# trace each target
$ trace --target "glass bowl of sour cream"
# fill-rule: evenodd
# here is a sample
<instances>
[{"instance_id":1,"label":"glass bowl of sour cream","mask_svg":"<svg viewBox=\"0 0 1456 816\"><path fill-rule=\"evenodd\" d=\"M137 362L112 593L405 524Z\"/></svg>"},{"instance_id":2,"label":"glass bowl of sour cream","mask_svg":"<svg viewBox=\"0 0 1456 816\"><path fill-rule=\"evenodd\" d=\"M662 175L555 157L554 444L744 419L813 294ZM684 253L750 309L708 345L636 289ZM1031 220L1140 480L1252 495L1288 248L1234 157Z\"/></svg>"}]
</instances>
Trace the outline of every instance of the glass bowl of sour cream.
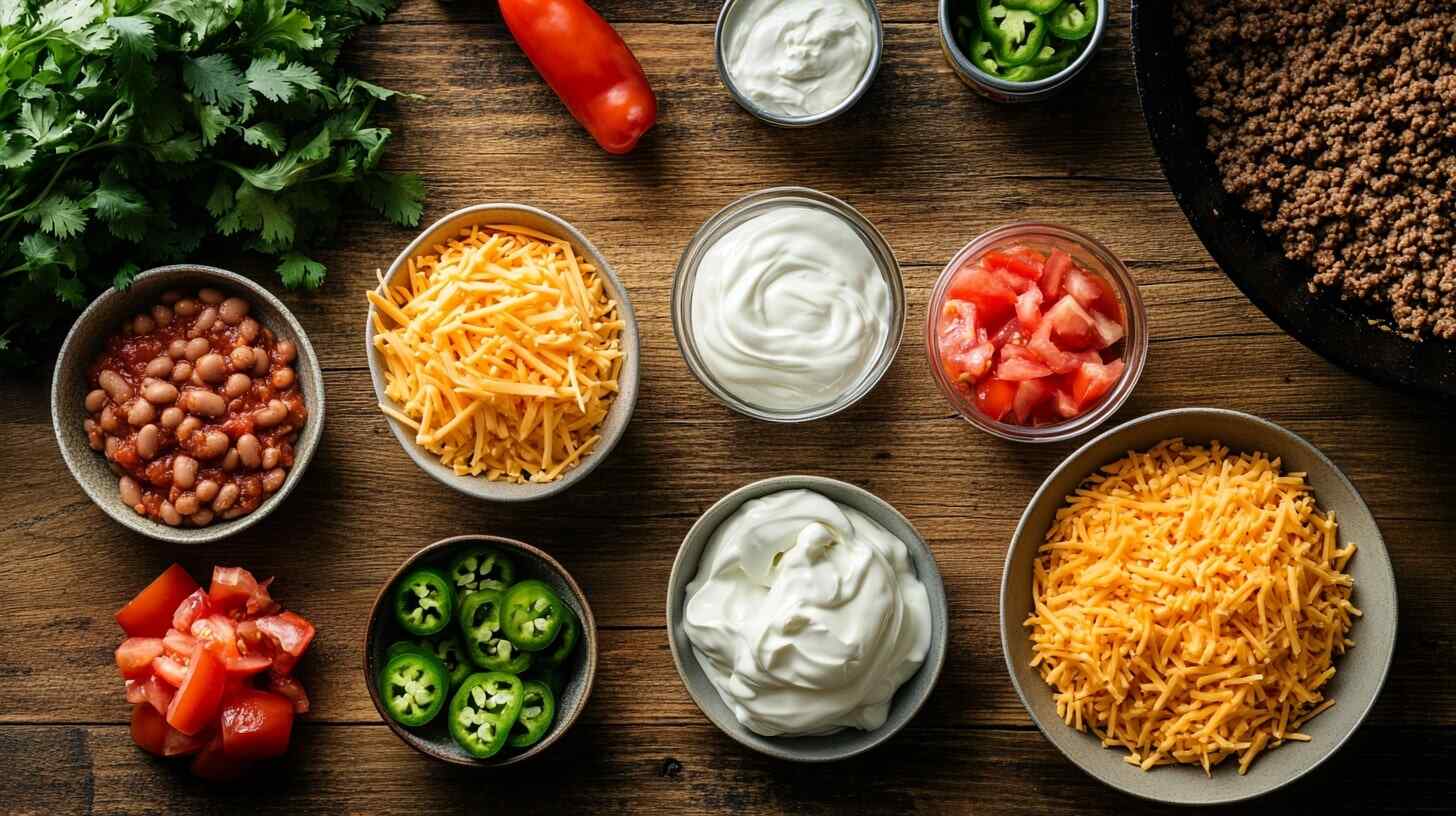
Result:
<instances>
[{"instance_id":1,"label":"glass bowl of sour cream","mask_svg":"<svg viewBox=\"0 0 1456 816\"><path fill-rule=\"evenodd\" d=\"M780 127L806 127L829 121L853 107L865 93L878 72L883 48L883 26L874 0L726 0L715 26L715 60L721 79L738 104L758 119Z\"/></svg>"},{"instance_id":2,"label":"glass bowl of sour cream","mask_svg":"<svg viewBox=\"0 0 1456 816\"><path fill-rule=\"evenodd\" d=\"M740 414L772 422L794 423L823 418L848 408L871 391L892 364L903 335L906 305L899 265L887 241L863 215L841 200L805 187L765 188L733 202L709 218L688 243L674 277L671 304L675 337L689 369L716 398Z\"/></svg>"}]
</instances>

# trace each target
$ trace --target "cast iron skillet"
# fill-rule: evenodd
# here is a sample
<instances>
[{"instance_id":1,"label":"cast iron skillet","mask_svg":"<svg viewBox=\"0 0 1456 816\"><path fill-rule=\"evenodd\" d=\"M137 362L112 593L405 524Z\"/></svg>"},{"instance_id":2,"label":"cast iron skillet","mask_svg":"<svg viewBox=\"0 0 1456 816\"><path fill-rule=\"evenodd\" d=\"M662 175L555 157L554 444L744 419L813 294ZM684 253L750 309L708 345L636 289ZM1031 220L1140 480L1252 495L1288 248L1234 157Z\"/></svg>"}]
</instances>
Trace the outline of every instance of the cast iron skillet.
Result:
<instances>
[{"instance_id":1,"label":"cast iron skillet","mask_svg":"<svg viewBox=\"0 0 1456 816\"><path fill-rule=\"evenodd\" d=\"M1258 219L1223 189L1213 158L1207 149L1207 132L1196 112L1197 103L1186 73L1182 44L1174 40L1171 5L1167 0L1132 0L1132 43L1139 97L1151 138L1175 197L1211 256L1250 300L1283 329L1323 357L1363 377L1408 391L1443 396L1456 396L1456 342L1429 339L1418 344L1380 326L1373 312L1366 313L1327 291L1309 292L1310 269L1285 258L1278 242L1262 231Z\"/></svg>"}]
</instances>

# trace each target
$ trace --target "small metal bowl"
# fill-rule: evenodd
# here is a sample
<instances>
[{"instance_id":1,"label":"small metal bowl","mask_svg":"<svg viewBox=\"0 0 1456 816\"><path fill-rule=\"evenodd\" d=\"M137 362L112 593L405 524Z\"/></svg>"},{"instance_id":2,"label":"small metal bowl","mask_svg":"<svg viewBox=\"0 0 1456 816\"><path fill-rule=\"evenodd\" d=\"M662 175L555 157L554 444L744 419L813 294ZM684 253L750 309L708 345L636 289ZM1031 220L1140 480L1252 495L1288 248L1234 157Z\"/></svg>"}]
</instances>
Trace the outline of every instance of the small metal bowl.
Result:
<instances>
[{"instance_id":1,"label":"small metal bowl","mask_svg":"<svg viewBox=\"0 0 1456 816\"><path fill-rule=\"evenodd\" d=\"M68 469L92 501L120 524L154 539L181 544L197 544L216 541L253 526L278 507L300 481L322 437L325 414L324 383L318 359L301 325L281 301L259 284L239 274L209 266L183 264L154 268L138 275L127 290L109 289L96 298L74 323L61 348L54 370L51 391L51 412L56 439ZM298 352L294 367L309 415L294 447L294 461L281 488L252 512L232 520L218 521L203 527L172 527L138 514L122 502L117 489L117 479L104 456L90 448L83 425L87 415L82 404L88 389L87 374L89 367L122 320L155 303L166 289L209 286L247 298L253 310L250 314L280 339L292 340Z\"/></svg>"},{"instance_id":2,"label":"small metal bowl","mask_svg":"<svg viewBox=\"0 0 1456 816\"><path fill-rule=\"evenodd\" d=\"M566 734L585 708L593 686L598 654L596 620L583 592L565 568L544 551L517 540L487 535L462 535L440 540L417 551L396 570L378 593L370 611L365 635L363 668L365 685L378 715L404 743L428 757L452 764L473 767L500 767L522 763L545 752ZM399 640L414 640L399 628L392 611L392 590L398 580L417 566L447 563L458 548L483 543L505 552L516 562L519 578L545 581L579 618L582 629L577 647L562 669L567 673L566 683L557 698L555 719L546 735L536 744L520 751L508 748L490 759L481 760L464 753L448 732L446 711L442 711L428 724L414 728L403 727L388 715L379 696L378 681L390 645Z\"/></svg>"},{"instance_id":3,"label":"small metal bowl","mask_svg":"<svg viewBox=\"0 0 1456 816\"><path fill-rule=\"evenodd\" d=\"M738 199L711 216L690 240L680 260L673 280L671 298L671 317L678 346L691 372L718 400L731 409L746 416L771 422L796 423L824 418L848 408L873 390L893 362L899 348L904 329L906 302L899 264L883 235L857 210L838 198L805 187L777 187L761 190ZM800 411L783 411L757 406L738 398L716 380L699 354L693 332L692 301L698 267L707 251L731 230L752 218L776 207L790 205L822 209L842 218L861 238L875 259L890 291L892 314L885 342L874 364L858 383L832 401Z\"/></svg>"},{"instance_id":4,"label":"small metal bowl","mask_svg":"<svg viewBox=\"0 0 1456 816\"><path fill-rule=\"evenodd\" d=\"M397 441L414 463L436 480L468 496L491 501L514 502L539 500L562 492L584 478L608 457L626 430L633 413L638 392L640 361L639 328L627 289L600 251L578 230L560 217L535 207L511 203L494 203L469 206L439 219L404 248L383 277L391 282L404 273L410 260L428 252L472 226L503 223L526 227L567 240L596 266L610 297L616 302L624 327L620 335L624 358L618 381L618 391L600 428L601 442L575 465L563 472L557 481L542 483L516 483L489 480L483 476L459 475L415 442L412 430L392 417L383 417ZM365 352L376 399L381 404L392 403L386 392L383 361L374 346L376 308L369 306L364 331Z\"/></svg>"},{"instance_id":5,"label":"small metal bowl","mask_svg":"<svg viewBox=\"0 0 1456 816\"><path fill-rule=\"evenodd\" d=\"M1374 705L1389 671L1396 643L1397 599L1392 564L1374 517L1356 489L1336 465L1307 440L1267 420L1239 412L1208 408L1185 408L1154 413L1105 432L1070 455L1045 480L1024 510L1007 552L999 594L1000 636L1006 665L1019 698L1044 736L1075 765L1105 784L1144 799L1177 805L1209 805L1238 803L1282 788L1318 767L1347 741ZM1065 499L1094 471L1134 450L1143 451L1166 439L1180 437L1191 443L1206 444L1215 439L1235 452L1261 451L1279 459L1285 472L1303 472L1319 507L1337 517L1339 543L1354 541L1359 547L1346 569L1355 581L1353 603L1364 612L1350 630L1355 646L1335 660L1336 673L1326 688L1337 704L1300 728L1313 739L1307 743L1292 743L1260 755L1243 776L1228 761L1208 775L1197 765L1170 765L1145 772L1125 761L1125 750L1104 747L1095 735L1076 731L1058 716L1053 694L1032 663L1032 648L1024 622L1033 609L1032 578L1037 552Z\"/></svg>"},{"instance_id":6,"label":"small metal bowl","mask_svg":"<svg viewBox=\"0 0 1456 816\"><path fill-rule=\"evenodd\" d=\"M888 741L914 718L931 694L943 668L947 651L949 613L943 583L932 551L913 525L889 503L857 486L826 477L795 475L762 479L735 490L713 504L690 528L675 558L669 578L666 609L669 644L679 676L696 705L715 726L742 745L778 759L812 763L836 761L859 755ZM893 693L887 721L875 731L846 729L822 736L766 737L747 729L736 718L702 668L682 624L687 586L698 572L702 555L715 530L748 501L780 491L808 489L863 513L905 543L919 581L924 585L929 599L931 642L923 663L918 670Z\"/></svg>"},{"instance_id":7,"label":"small metal bowl","mask_svg":"<svg viewBox=\"0 0 1456 816\"><path fill-rule=\"evenodd\" d=\"M947 62L958 77L969 87L986 98L1003 103L1021 103L1042 101L1056 94L1080 74L1090 63L1103 38L1107 22L1107 10L1105 0L1098 0L1098 20L1084 47L1070 65L1052 76L1029 82L1012 82L992 76L973 64L962 51L954 36L954 6L971 4L971 0L938 0L938 34L942 50Z\"/></svg>"},{"instance_id":8,"label":"small metal bowl","mask_svg":"<svg viewBox=\"0 0 1456 816\"><path fill-rule=\"evenodd\" d=\"M866 7L873 31L870 60L860 80L848 96L838 104L823 112L807 116L787 116L765 110L739 89L727 68L725 32L734 9L739 2L748 2L748 0L726 0L717 19L714 34L714 47L715 63L721 80L736 102L745 110L760 120L775 126L786 128L811 127L834 119L853 107L867 91L877 75L882 60L884 33L883 24L874 0L860 0Z\"/></svg>"}]
</instances>

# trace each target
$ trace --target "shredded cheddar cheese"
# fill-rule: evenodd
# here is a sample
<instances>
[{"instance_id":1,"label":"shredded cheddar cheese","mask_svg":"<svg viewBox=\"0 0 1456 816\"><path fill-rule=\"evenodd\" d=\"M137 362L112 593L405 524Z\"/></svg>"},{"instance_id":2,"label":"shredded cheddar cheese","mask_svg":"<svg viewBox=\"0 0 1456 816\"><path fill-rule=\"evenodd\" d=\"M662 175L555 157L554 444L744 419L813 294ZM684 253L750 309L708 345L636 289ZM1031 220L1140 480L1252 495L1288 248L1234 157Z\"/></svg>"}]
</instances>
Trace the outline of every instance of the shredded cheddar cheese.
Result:
<instances>
[{"instance_id":1,"label":"shredded cheddar cheese","mask_svg":"<svg viewBox=\"0 0 1456 816\"><path fill-rule=\"evenodd\" d=\"M1058 512L1033 567L1034 612L1025 620L1033 646L1033 664L1053 690L1058 713L1069 726L1094 733L1105 747L1125 747L1128 761L1144 770L1172 763L1199 764L1205 771L1235 755L1242 775L1260 752L1310 737L1298 731L1303 724L1335 703L1320 691L1334 675L1333 657L1354 645L1348 630L1360 611L1350 602L1353 580L1343 571L1356 545L1337 546L1337 520L1319 510L1302 473L1280 474L1280 462L1261 453L1233 455L1216 441L1208 449L1173 439L1105 466L1074 492Z\"/></svg>"},{"instance_id":2,"label":"shredded cheddar cheese","mask_svg":"<svg viewBox=\"0 0 1456 816\"><path fill-rule=\"evenodd\" d=\"M596 268L566 241L520 226L493 225L468 229L432 253L411 260L399 281L381 280L377 290L367 291L376 333L372 342L385 364L386 394L394 404L380 404L380 411L414 431L416 442L458 473L514 482L551 482L580 461L601 439L597 432L616 394L624 356L619 336L625 325Z\"/></svg>"}]
</instances>

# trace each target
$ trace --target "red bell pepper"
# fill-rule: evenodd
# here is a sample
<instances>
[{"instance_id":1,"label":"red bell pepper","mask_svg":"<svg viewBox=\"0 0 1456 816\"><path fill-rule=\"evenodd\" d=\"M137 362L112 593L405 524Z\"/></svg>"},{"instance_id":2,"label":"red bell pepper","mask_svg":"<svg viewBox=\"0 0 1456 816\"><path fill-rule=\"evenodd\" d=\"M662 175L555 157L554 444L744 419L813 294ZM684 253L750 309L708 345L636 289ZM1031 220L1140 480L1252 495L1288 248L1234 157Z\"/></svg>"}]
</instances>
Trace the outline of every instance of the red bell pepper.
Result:
<instances>
[{"instance_id":1,"label":"red bell pepper","mask_svg":"<svg viewBox=\"0 0 1456 816\"><path fill-rule=\"evenodd\" d=\"M499 0L503 19L523 52L576 119L607 152L619 154L630 152L644 133L656 122L657 101L640 64L615 29L582 0Z\"/></svg>"}]
</instances>

